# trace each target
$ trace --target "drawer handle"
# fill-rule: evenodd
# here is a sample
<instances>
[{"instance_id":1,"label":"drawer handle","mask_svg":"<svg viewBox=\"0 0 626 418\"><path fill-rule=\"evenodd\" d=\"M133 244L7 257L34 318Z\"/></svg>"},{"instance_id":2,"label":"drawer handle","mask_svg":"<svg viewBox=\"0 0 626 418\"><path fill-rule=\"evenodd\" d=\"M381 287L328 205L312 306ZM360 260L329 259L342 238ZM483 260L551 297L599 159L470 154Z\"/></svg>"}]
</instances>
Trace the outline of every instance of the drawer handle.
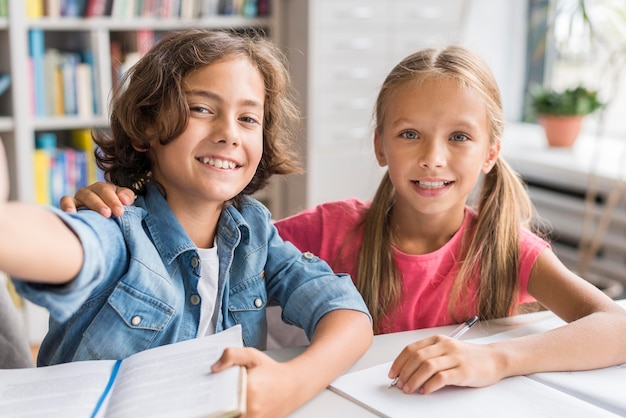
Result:
<instances>
[{"instance_id":1,"label":"drawer handle","mask_svg":"<svg viewBox=\"0 0 626 418\"><path fill-rule=\"evenodd\" d=\"M373 8L366 6L361 6L357 7L352 7L341 10L337 13L337 17L342 18L357 19L362 20L371 19L374 15Z\"/></svg>"},{"instance_id":2,"label":"drawer handle","mask_svg":"<svg viewBox=\"0 0 626 418\"><path fill-rule=\"evenodd\" d=\"M427 20L438 20L442 18L443 14L441 8L437 7L422 7L420 8L412 8L408 14L409 17L412 18Z\"/></svg>"}]
</instances>

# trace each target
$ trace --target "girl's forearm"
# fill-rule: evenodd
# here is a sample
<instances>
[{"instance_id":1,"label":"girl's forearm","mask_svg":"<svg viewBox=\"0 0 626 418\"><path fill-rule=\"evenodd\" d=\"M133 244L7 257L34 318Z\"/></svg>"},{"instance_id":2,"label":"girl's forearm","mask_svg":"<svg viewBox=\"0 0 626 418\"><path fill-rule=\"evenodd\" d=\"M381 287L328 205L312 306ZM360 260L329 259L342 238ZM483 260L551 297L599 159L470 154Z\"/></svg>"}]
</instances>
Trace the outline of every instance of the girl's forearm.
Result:
<instances>
[{"instance_id":1,"label":"girl's forearm","mask_svg":"<svg viewBox=\"0 0 626 418\"><path fill-rule=\"evenodd\" d=\"M546 332L525 337L489 344L494 350L498 366L504 377L550 371L567 371L584 370L605 367L626 362L626 313L619 306L610 312L597 312L566 325Z\"/></svg>"},{"instance_id":2,"label":"girl's forearm","mask_svg":"<svg viewBox=\"0 0 626 418\"><path fill-rule=\"evenodd\" d=\"M82 264L83 252L79 239L56 215L41 206L19 202L7 202L2 209L0 220L0 269L10 275L32 281L55 284L61 284L69 281L77 275Z\"/></svg>"}]
</instances>

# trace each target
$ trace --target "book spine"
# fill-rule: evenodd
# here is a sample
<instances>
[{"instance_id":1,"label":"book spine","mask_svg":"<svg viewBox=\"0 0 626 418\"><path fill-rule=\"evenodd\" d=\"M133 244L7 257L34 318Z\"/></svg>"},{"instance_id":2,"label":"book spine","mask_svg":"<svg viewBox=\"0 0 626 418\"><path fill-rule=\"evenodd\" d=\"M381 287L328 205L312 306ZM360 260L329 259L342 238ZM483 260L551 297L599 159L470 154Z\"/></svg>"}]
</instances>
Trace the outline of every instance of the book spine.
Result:
<instances>
[{"instance_id":1,"label":"book spine","mask_svg":"<svg viewBox=\"0 0 626 418\"><path fill-rule=\"evenodd\" d=\"M85 63L78 63L76 67L76 98L77 114L82 117L92 117L94 114L93 107L94 103L93 99L92 70L90 65Z\"/></svg>"},{"instance_id":2,"label":"book spine","mask_svg":"<svg viewBox=\"0 0 626 418\"><path fill-rule=\"evenodd\" d=\"M39 18L44 16L44 5L43 0L25 0L26 12L26 16L31 19L34 18Z\"/></svg>"},{"instance_id":3,"label":"book spine","mask_svg":"<svg viewBox=\"0 0 626 418\"><path fill-rule=\"evenodd\" d=\"M44 32L42 29L34 28L29 30L29 42L30 56L32 60L33 70L34 88L33 95L35 106L35 116L47 116L45 90L45 68L44 63L45 45Z\"/></svg>"},{"instance_id":4,"label":"book spine","mask_svg":"<svg viewBox=\"0 0 626 418\"><path fill-rule=\"evenodd\" d=\"M65 115L76 115L77 113L76 73L76 69L79 61L77 54L73 53L63 53L63 60L62 69L63 73L64 101Z\"/></svg>"},{"instance_id":5,"label":"book spine","mask_svg":"<svg viewBox=\"0 0 626 418\"><path fill-rule=\"evenodd\" d=\"M72 146L75 148L84 152L85 156L85 178L86 184L92 184L98 180L98 169L96 164L94 150L95 152L95 145L91 136L91 131L88 129L80 129L71 132Z\"/></svg>"},{"instance_id":6,"label":"book spine","mask_svg":"<svg viewBox=\"0 0 626 418\"><path fill-rule=\"evenodd\" d=\"M33 155L34 161L35 200L37 204L45 205L50 205L52 201L51 198L51 172L56 152L57 140L56 135L52 133L41 133L36 136L35 150Z\"/></svg>"}]
</instances>

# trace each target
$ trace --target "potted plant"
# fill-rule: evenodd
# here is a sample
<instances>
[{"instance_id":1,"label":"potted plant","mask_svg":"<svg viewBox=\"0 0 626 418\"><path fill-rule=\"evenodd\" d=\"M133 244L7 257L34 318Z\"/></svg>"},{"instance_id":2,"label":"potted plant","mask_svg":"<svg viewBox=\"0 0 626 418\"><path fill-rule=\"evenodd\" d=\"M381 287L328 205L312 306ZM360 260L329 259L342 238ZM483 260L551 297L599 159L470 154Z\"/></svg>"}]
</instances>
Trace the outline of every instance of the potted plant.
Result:
<instances>
[{"instance_id":1,"label":"potted plant","mask_svg":"<svg viewBox=\"0 0 626 418\"><path fill-rule=\"evenodd\" d=\"M537 115L540 123L544 128L549 145L557 147L569 147L573 144L579 133L582 121L585 115L592 113L604 105L598 98L598 92L579 85L579 86L558 91L550 88L536 88L531 94L531 104Z\"/></svg>"}]
</instances>

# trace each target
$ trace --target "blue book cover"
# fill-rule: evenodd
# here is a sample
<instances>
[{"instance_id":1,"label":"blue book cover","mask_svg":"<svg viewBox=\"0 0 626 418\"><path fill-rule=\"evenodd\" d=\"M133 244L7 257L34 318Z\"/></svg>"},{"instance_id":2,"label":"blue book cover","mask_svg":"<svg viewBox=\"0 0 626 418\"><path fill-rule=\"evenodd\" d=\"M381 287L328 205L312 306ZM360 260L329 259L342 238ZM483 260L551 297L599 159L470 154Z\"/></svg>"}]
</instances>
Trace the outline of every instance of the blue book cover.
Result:
<instances>
[{"instance_id":1,"label":"blue book cover","mask_svg":"<svg viewBox=\"0 0 626 418\"><path fill-rule=\"evenodd\" d=\"M29 30L29 50L33 65L34 86L33 90L36 116L46 116L48 113L46 108L45 85L45 68L44 64L45 46L44 30L35 28Z\"/></svg>"}]
</instances>

